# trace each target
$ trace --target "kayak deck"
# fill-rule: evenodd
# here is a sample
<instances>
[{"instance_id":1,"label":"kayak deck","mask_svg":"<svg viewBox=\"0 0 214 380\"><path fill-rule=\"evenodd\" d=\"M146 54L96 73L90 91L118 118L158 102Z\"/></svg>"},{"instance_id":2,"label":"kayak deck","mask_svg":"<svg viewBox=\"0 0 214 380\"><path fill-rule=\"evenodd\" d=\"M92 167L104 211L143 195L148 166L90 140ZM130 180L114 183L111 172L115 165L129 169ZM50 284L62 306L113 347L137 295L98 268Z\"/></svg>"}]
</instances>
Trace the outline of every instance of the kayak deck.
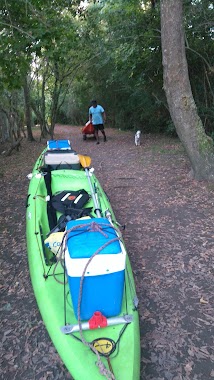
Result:
<instances>
[{"instance_id":1,"label":"kayak deck","mask_svg":"<svg viewBox=\"0 0 214 380\"><path fill-rule=\"evenodd\" d=\"M50 336L60 356L75 380L84 380L88 379L99 380L105 377L100 372L110 371L105 378L111 378L109 373L113 373L112 378L119 380L137 380L140 376L140 346L138 313L135 302L135 289L133 276L129 259L127 254L126 260L125 277L121 312L117 317L131 316L131 322L118 324L89 330L79 331L69 334L63 333L63 327L76 325L79 330L84 323L76 318L67 281L67 275L65 275L63 265L55 259L55 255L47 249L44 244L45 239L50 230L47 208L48 204L48 193L43 174L38 169L42 160L40 156L35 166L29 188L27 212L27 243L30 274L34 291L41 314ZM91 190L84 170L76 170L60 169L51 171L51 189L53 194L66 190L75 190L83 189L90 194ZM91 181L96 190L96 195L99 200L99 206L104 218L106 209L110 212L112 219L112 225L116 227L116 220L108 199L96 177L92 175ZM92 208L92 221L96 216L92 197L87 203L87 208ZM57 219L61 214L56 211ZM96 289L93 290L96 296ZM103 363L105 368L101 368ZM123 245L122 237L120 236Z\"/></svg>"}]
</instances>

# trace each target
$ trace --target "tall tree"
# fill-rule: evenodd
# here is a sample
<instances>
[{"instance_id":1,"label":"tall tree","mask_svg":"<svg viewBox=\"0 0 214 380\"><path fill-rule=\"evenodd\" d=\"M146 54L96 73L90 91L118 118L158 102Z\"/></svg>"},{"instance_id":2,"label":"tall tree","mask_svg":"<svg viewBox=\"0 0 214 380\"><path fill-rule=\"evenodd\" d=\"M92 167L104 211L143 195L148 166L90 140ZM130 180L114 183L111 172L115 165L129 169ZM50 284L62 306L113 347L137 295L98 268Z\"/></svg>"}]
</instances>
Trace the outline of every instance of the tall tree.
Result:
<instances>
[{"instance_id":1,"label":"tall tree","mask_svg":"<svg viewBox=\"0 0 214 380\"><path fill-rule=\"evenodd\" d=\"M201 180L206 179L214 180L214 148L212 139L205 134L202 122L198 115L197 108L193 97L189 79L188 68L185 49L185 44L183 22L183 0L161 0L161 29L162 55L164 74L164 87L171 116L178 135L183 144L190 161L194 178Z\"/></svg>"},{"instance_id":2,"label":"tall tree","mask_svg":"<svg viewBox=\"0 0 214 380\"><path fill-rule=\"evenodd\" d=\"M25 123L26 121L28 140L30 141L34 141L34 139L32 131L32 116L31 105L30 94L28 77L26 74L24 81L23 90L24 90L25 108Z\"/></svg>"},{"instance_id":3,"label":"tall tree","mask_svg":"<svg viewBox=\"0 0 214 380\"><path fill-rule=\"evenodd\" d=\"M21 0L17 3L12 0L0 0L0 13L2 17L0 24L4 27L0 37L3 41L2 48L0 52L0 61L2 68L2 76L10 87L20 88L23 85L26 103L26 120L28 128L28 139L31 140L32 136L30 120L30 108L33 107L37 117L42 121L41 126L41 132L43 137L47 131L45 122L47 118L46 109L47 109L46 100L51 97L52 105L50 114L51 122L49 133L53 137L54 130L57 114L63 101L62 90L62 83L68 82L69 76L73 75L75 68L78 70L78 55L81 45L76 46L79 39L78 23L76 18L80 1L60 0ZM47 78L43 69L41 98L34 100L35 96L31 96L30 92L31 88L26 86L25 78L32 68L31 64L33 57L38 57L42 60L48 62L48 75L54 78L47 83ZM36 108L39 103L40 109Z\"/></svg>"}]
</instances>

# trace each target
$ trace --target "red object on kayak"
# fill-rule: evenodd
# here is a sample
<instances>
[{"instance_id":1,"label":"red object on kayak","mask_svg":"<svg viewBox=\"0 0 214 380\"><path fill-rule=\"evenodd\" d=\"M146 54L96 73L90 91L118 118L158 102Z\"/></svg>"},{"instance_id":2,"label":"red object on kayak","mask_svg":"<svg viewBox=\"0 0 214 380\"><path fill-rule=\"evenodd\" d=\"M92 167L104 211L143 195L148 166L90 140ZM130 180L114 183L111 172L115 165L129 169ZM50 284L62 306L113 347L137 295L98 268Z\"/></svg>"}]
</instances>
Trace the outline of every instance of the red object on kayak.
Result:
<instances>
[{"instance_id":1,"label":"red object on kayak","mask_svg":"<svg viewBox=\"0 0 214 380\"><path fill-rule=\"evenodd\" d=\"M82 133L85 134L94 134L94 128L91 122L89 120L82 129Z\"/></svg>"},{"instance_id":2,"label":"red object on kayak","mask_svg":"<svg viewBox=\"0 0 214 380\"><path fill-rule=\"evenodd\" d=\"M101 327L106 327L107 325L107 319L101 312L97 311L95 312L94 313L92 317L89 321L89 329L95 329Z\"/></svg>"}]
</instances>

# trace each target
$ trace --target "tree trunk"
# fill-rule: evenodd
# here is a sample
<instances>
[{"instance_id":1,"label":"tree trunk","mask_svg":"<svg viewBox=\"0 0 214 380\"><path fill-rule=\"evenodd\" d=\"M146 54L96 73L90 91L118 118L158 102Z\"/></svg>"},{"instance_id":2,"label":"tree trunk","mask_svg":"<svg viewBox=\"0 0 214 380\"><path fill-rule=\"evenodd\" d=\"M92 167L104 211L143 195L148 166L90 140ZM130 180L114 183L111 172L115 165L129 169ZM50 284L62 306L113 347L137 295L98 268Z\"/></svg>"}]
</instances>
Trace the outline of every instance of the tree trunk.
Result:
<instances>
[{"instance_id":1,"label":"tree trunk","mask_svg":"<svg viewBox=\"0 0 214 380\"><path fill-rule=\"evenodd\" d=\"M11 153L16 147L17 151L18 151L20 147L22 139L24 138L20 137L17 141L15 141L9 149L7 153L4 155L9 156L10 156Z\"/></svg>"},{"instance_id":2,"label":"tree trunk","mask_svg":"<svg viewBox=\"0 0 214 380\"><path fill-rule=\"evenodd\" d=\"M59 97L61 89L61 84L59 78L59 71L58 66L56 63L54 66L54 73L55 79L53 92L52 97L51 116L50 114L51 121L51 125L49 130L52 140L54 137L54 130L57 116L59 104Z\"/></svg>"},{"instance_id":3,"label":"tree trunk","mask_svg":"<svg viewBox=\"0 0 214 380\"><path fill-rule=\"evenodd\" d=\"M196 179L201 180L205 179L214 180L214 150L213 141L205 132L201 120L198 115L196 105L192 93L189 79L187 62L186 58L184 37L183 18L183 0L161 0L161 29L162 51L162 56L164 75L164 88L166 95L171 117L176 129L178 136L183 144L191 164L193 174Z\"/></svg>"},{"instance_id":4,"label":"tree trunk","mask_svg":"<svg viewBox=\"0 0 214 380\"><path fill-rule=\"evenodd\" d=\"M57 91L55 91L53 97L52 101L51 116L51 124L49 129L49 133L50 133L52 140L54 137L54 130L56 122L58 106L58 95Z\"/></svg>"},{"instance_id":5,"label":"tree trunk","mask_svg":"<svg viewBox=\"0 0 214 380\"><path fill-rule=\"evenodd\" d=\"M46 71L43 76L42 86L41 93L41 110L42 122L40 123L41 133L41 138L46 138L49 132L48 132L46 124L46 103L45 94L46 76Z\"/></svg>"},{"instance_id":6,"label":"tree trunk","mask_svg":"<svg viewBox=\"0 0 214 380\"><path fill-rule=\"evenodd\" d=\"M28 79L26 75L24 82L24 90L25 108L25 114L27 129L28 140L31 141L35 141L35 140L32 133L32 119L31 108L30 93L28 83Z\"/></svg>"}]
</instances>

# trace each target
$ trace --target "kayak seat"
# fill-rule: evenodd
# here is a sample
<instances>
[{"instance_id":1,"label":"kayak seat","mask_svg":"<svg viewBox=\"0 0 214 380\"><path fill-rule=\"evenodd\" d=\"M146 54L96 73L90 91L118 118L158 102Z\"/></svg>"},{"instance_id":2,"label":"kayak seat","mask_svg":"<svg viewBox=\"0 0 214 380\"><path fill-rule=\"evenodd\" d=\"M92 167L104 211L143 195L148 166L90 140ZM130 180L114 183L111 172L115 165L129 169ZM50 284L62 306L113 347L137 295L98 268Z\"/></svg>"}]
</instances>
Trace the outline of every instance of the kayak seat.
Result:
<instances>
[{"instance_id":1,"label":"kayak seat","mask_svg":"<svg viewBox=\"0 0 214 380\"><path fill-rule=\"evenodd\" d=\"M86 216L91 216L92 207L88 208L83 208L92 197L83 189L75 191L66 190L53 194L52 191L52 177L51 172L53 171L48 168L47 167L45 171L43 167L42 170L45 174L44 177L47 193L50 199L47 203L47 212L49 227L51 232L58 231L63 231L65 227L64 225L59 229L58 224L62 222L62 218L58 222L58 217L57 212L65 216L70 216L69 220L74 220Z\"/></svg>"},{"instance_id":2,"label":"kayak seat","mask_svg":"<svg viewBox=\"0 0 214 380\"><path fill-rule=\"evenodd\" d=\"M92 207L84 208L83 206L89 201L91 197L89 195L84 189L81 189L77 191L64 190L51 196L50 202L52 210L58 211L61 214L57 222L48 235L52 233L64 231L67 223L72 220L75 220L84 217L92 217L91 213L92 211Z\"/></svg>"},{"instance_id":3,"label":"kayak seat","mask_svg":"<svg viewBox=\"0 0 214 380\"><path fill-rule=\"evenodd\" d=\"M90 196L89 195L84 189L82 189L75 191L69 190L65 190L57 193L52 196L51 201L53 208L63 214L68 215L74 211L72 210L78 209L82 209L85 204L90 200Z\"/></svg>"}]
</instances>

